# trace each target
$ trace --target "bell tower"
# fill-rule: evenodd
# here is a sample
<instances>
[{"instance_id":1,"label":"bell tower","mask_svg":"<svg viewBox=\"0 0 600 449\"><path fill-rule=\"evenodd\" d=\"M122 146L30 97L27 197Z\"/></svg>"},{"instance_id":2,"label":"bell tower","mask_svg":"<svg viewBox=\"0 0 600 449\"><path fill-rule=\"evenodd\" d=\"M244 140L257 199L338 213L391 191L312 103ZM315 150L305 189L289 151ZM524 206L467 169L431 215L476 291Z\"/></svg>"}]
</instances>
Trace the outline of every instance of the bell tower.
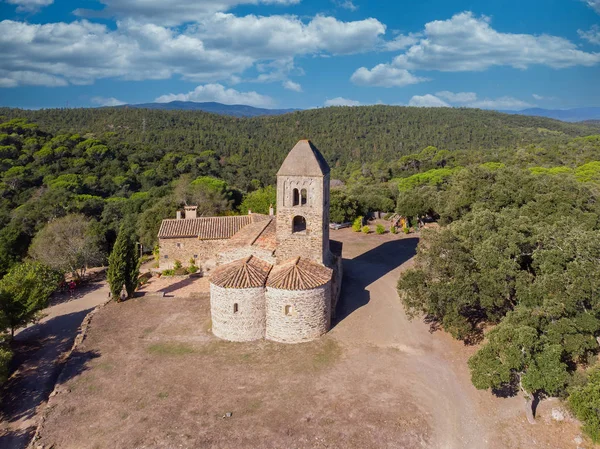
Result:
<instances>
[{"instance_id":1,"label":"bell tower","mask_svg":"<svg viewBox=\"0 0 600 449\"><path fill-rule=\"evenodd\" d=\"M278 264L299 256L327 266L330 262L329 235L330 168L319 150L308 140L301 140L294 147L287 156L277 174L277 246L276 255Z\"/></svg>"}]
</instances>

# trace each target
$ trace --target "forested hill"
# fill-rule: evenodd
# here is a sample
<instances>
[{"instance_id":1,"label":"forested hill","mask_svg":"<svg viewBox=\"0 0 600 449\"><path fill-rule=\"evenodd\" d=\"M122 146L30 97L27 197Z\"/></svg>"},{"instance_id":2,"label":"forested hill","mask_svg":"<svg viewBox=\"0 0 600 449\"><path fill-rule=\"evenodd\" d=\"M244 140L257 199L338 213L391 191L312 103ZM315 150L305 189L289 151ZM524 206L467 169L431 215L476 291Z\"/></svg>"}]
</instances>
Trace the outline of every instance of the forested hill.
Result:
<instances>
[{"instance_id":1,"label":"forested hill","mask_svg":"<svg viewBox=\"0 0 600 449\"><path fill-rule=\"evenodd\" d=\"M150 103L119 106L121 108L157 109L160 110L188 110L201 111L237 117L251 117L269 115L279 115L295 111L297 109L272 109L258 108L246 105L231 105L213 102L173 101L166 103Z\"/></svg>"},{"instance_id":2,"label":"forested hill","mask_svg":"<svg viewBox=\"0 0 600 449\"><path fill-rule=\"evenodd\" d=\"M296 112L275 117L236 118L195 111L172 111L114 108L90 109L60 109L38 110L0 109L0 115L7 119L24 117L53 134L69 133L90 134L99 139L106 133L137 148L146 148L147 157L160 158L169 153L176 153L180 157L186 154L199 154L205 151L214 151L221 162L242 166L244 173L237 173L237 178L254 178L270 183L277 167L294 144L301 138L310 138L322 151L332 166L343 169L350 162L392 161L430 146L449 151L499 148L544 142L548 144L563 143L573 137L598 134L600 126L566 123L545 118L511 115L474 109L418 108L383 106L337 107Z\"/></svg>"}]
</instances>

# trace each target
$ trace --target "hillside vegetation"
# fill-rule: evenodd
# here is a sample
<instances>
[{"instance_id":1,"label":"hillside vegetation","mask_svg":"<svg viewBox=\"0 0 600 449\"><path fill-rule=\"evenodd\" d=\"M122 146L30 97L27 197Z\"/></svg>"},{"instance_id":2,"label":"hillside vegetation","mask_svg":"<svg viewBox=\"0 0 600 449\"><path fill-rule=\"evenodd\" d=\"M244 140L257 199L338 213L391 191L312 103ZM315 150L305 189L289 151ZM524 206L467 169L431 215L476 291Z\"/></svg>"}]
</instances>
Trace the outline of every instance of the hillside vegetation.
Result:
<instances>
[{"instance_id":1,"label":"hillside vegetation","mask_svg":"<svg viewBox=\"0 0 600 449\"><path fill-rule=\"evenodd\" d=\"M410 314L424 314L455 336L468 342L485 342L470 363L474 383L479 388L515 393L522 390L526 396L573 395L572 405L591 435L599 435L592 408L577 398L600 387L595 373L600 321L600 125L569 123L469 109L428 109L375 106L355 108L333 108L296 112L280 116L240 119L190 111L164 111L116 108L27 111L0 109L0 240L0 276L9 280L0 283L0 293L8 298L24 276L34 279L41 266L20 268L28 255L56 270L80 273L91 263L105 263L120 228L134 229L135 237L148 251L154 247L160 222L184 204L197 204L201 215L243 213L248 210L266 213L275 199L275 173L289 150L300 138L311 138L332 166L331 217L333 221L349 221L373 211L398 212L413 221L426 215L441 222L441 231L424 233L414 268L403 275L398 288ZM30 302L34 289L21 302L29 304L17 317L16 326L31 320L41 303Z\"/></svg>"}]
</instances>

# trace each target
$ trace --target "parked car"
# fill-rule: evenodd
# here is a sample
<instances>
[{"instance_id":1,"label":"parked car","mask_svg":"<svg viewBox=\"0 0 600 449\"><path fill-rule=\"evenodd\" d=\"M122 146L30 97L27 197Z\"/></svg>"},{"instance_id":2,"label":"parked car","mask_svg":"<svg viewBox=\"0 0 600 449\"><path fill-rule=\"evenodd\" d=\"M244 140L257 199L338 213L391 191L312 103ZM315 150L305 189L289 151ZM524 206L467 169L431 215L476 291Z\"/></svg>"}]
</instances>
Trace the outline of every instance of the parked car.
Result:
<instances>
[{"instance_id":1,"label":"parked car","mask_svg":"<svg viewBox=\"0 0 600 449\"><path fill-rule=\"evenodd\" d=\"M352 223L350 222L347 222L343 223L330 223L329 227L334 230L338 230L343 228L347 228L351 227Z\"/></svg>"}]
</instances>

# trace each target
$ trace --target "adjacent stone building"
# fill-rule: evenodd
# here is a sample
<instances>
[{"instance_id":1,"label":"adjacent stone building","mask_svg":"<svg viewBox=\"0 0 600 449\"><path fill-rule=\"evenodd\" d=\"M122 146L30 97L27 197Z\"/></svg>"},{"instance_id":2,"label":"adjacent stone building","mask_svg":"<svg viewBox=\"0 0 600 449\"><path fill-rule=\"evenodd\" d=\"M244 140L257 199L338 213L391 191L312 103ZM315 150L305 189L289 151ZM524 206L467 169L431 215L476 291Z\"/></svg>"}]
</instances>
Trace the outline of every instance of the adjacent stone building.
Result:
<instances>
[{"instance_id":1,"label":"adjacent stone building","mask_svg":"<svg viewBox=\"0 0 600 449\"><path fill-rule=\"evenodd\" d=\"M301 140L289 153L277 174L277 215L250 214L245 216L219 217L195 217L195 209L187 207L184 218L163 221L159 234L161 268L171 268L177 259L183 263L192 258L209 271L210 283L212 329L215 336L232 341L249 341L264 338L285 343L295 343L313 340L329 330L341 288L341 245L336 245L337 251L332 252L329 237L329 207L330 191L329 166L317 148L309 140Z\"/></svg>"}]
</instances>

